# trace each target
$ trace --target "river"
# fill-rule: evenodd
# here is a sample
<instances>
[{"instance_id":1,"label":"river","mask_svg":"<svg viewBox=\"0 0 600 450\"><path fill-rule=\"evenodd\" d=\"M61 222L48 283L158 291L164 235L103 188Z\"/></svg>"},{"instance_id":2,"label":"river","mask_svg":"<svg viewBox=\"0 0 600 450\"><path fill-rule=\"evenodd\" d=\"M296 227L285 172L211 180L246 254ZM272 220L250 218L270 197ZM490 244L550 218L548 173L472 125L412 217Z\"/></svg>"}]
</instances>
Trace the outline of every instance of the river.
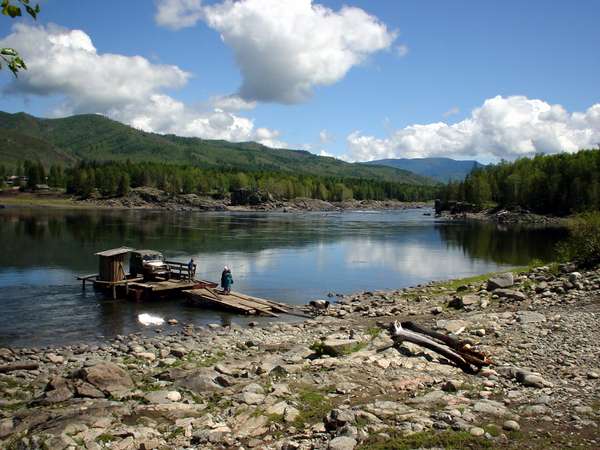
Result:
<instances>
[{"instance_id":1,"label":"river","mask_svg":"<svg viewBox=\"0 0 600 450\"><path fill-rule=\"evenodd\" d=\"M198 325L237 323L243 325L252 319L190 306L182 299L141 303L109 299L89 288L83 291L75 276L98 272L95 252L121 246L161 250L167 258L187 262L192 256L198 264L197 278L218 280L223 266L231 266L235 282L234 289L248 294L295 304L306 304L310 299L325 298L329 292L346 293L367 290L396 289L430 281L469 276L526 264L535 258L544 260L552 257L554 244L564 236L564 231L554 228L500 227L492 224L451 222L434 218L429 210L323 213L189 213L160 211L74 210L6 208L0 211L0 346L40 346L99 341L116 335L146 330L136 319L143 312Z\"/></svg>"}]
</instances>

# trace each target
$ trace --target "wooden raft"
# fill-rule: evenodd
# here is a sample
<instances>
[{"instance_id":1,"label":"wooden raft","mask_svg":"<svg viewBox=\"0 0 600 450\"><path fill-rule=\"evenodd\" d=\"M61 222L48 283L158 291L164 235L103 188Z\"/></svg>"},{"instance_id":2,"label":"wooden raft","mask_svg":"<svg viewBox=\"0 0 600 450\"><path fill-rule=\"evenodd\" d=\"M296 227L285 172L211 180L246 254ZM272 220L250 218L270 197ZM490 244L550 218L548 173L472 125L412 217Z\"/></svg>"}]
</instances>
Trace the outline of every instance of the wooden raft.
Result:
<instances>
[{"instance_id":1,"label":"wooden raft","mask_svg":"<svg viewBox=\"0 0 600 450\"><path fill-rule=\"evenodd\" d=\"M278 317L277 313L281 313L297 315L288 305L235 292L226 295L221 292L209 287L182 291L192 302L207 306L230 310L240 313L250 315L264 315L272 317Z\"/></svg>"}]
</instances>

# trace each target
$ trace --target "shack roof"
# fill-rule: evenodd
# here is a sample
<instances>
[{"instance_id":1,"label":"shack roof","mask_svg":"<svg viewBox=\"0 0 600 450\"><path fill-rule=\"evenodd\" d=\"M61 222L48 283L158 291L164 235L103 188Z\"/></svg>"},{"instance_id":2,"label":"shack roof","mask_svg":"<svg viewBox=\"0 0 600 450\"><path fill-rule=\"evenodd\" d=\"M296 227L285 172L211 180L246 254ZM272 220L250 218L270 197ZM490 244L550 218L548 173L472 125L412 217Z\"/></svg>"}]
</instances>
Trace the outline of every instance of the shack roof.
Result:
<instances>
[{"instance_id":1,"label":"shack roof","mask_svg":"<svg viewBox=\"0 0 600 450\"><path fill-rule=\"evenodd\" d=\"M122 247L118 248L112 249L96 253L95 255L102 257L110 257L120 255L131 251L134 249L127 247Z\"/></svg>"},{"instance_id":2,"label":"shack roof","mask_svg":"<svg viewBox=\"0 0 600 450\"><path fill-rule=\"evenodd\" d=\"M151 255L161 255L162 257L162 253L159 251L148 249L143 249L139 250L140 249L136 250L132 250L133 252L134 253L142 255L140 256Z\"/></svg>"}]
</instances>

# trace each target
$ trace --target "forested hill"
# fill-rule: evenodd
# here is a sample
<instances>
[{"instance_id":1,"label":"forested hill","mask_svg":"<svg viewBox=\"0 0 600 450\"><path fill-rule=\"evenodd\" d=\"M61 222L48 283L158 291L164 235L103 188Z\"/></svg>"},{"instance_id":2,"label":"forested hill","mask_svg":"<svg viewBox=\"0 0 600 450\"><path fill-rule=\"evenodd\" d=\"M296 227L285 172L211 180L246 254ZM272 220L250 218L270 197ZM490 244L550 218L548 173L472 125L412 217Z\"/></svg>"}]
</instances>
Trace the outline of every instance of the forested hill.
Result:
<instances>
[{"instance_id":1,"label":"forested hill","mask_svg":"<svg viewBox=\"0 0 600 450\"><path fill-rule=\"evenodd\" d=\"M144 132L99 115L80 115L57 119L40 119L24 113L11 114L0 111L0 160L6 165L13 166L25 160L39 161L48 166L52 164L68 165L80 161L113 161L150 162L191 165L206 168L232 169L247 171L267 171L297 173L319 176L372 179L412 184L433 184L432 180L407 171L388 167L348 163L333 158L317 156L306 151L274 149L253 142L243 143L233 143L225 141L183 137Z\"/></svg>"},{"instance_id":2,"label":"forested hill","mask_svg":"<svg viewBox=\"0 0 600 450\"><path fill-rule=\"evenodd\" d=\"M429 177L441 182L456 181L464 180L467 175L474 169L484 166L478 162L473 160L455 160L450 158L438 157L432 157L430 158L411 158L387 159L371 161L367 164L374 164L392 167L409 171L424 176Z\"/></svg>"},{"instance_id":3,"label":"forested hill","mask_svg":"<svg viewBox=\"0 0 600 450\"><path fill-rule=\"evenodd\" d=\"M533 158L524 158L511 162L504 162L475 170L462 182L449 183L441 193L441 199L465 201L479 205L485 205L491 202L503 207L520 207L539 213L564 215L586 211L600 210L600 150L582 150L574 154L540 155Z\"/></svg>"}]
</instances>

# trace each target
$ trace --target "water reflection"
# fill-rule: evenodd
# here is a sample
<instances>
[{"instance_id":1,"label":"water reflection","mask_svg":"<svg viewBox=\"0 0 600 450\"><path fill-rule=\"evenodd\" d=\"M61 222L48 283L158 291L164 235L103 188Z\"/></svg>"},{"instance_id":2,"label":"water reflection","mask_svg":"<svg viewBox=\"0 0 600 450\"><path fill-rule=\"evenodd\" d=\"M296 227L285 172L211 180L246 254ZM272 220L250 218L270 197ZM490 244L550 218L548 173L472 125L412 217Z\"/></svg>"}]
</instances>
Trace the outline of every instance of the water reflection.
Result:
<instances>
[{"instance_id":1,"label":"water reflection","mask_svg":"<svg viewBox=\"0 0 600 450\"><path fill-rule=\"evenodd\" d=\"M236 290L293 303L302 303L331 291L340 292L408 286L430 280L471 275L527 263L534 258L551 258L554 243L562 237L562 231L554 229L503 228L481 223L465 224L437 221L420 210L382 213L234 214L180 213L144 211L66 211L42 209L7 209L0 211L0 289L0 345L80 341L140 330L136 314L147 312L199 324L211 322L244 322L239 317L196 309L179 300L141 305L101 298L92 290L82 291L74 275L96 272L95 252L124 245L136 248L151 248L163 251L167 257L187 261L192 255L199 264L198 277L217 280L224 263L233 267Z\"/></svg>"}]
</instances>

